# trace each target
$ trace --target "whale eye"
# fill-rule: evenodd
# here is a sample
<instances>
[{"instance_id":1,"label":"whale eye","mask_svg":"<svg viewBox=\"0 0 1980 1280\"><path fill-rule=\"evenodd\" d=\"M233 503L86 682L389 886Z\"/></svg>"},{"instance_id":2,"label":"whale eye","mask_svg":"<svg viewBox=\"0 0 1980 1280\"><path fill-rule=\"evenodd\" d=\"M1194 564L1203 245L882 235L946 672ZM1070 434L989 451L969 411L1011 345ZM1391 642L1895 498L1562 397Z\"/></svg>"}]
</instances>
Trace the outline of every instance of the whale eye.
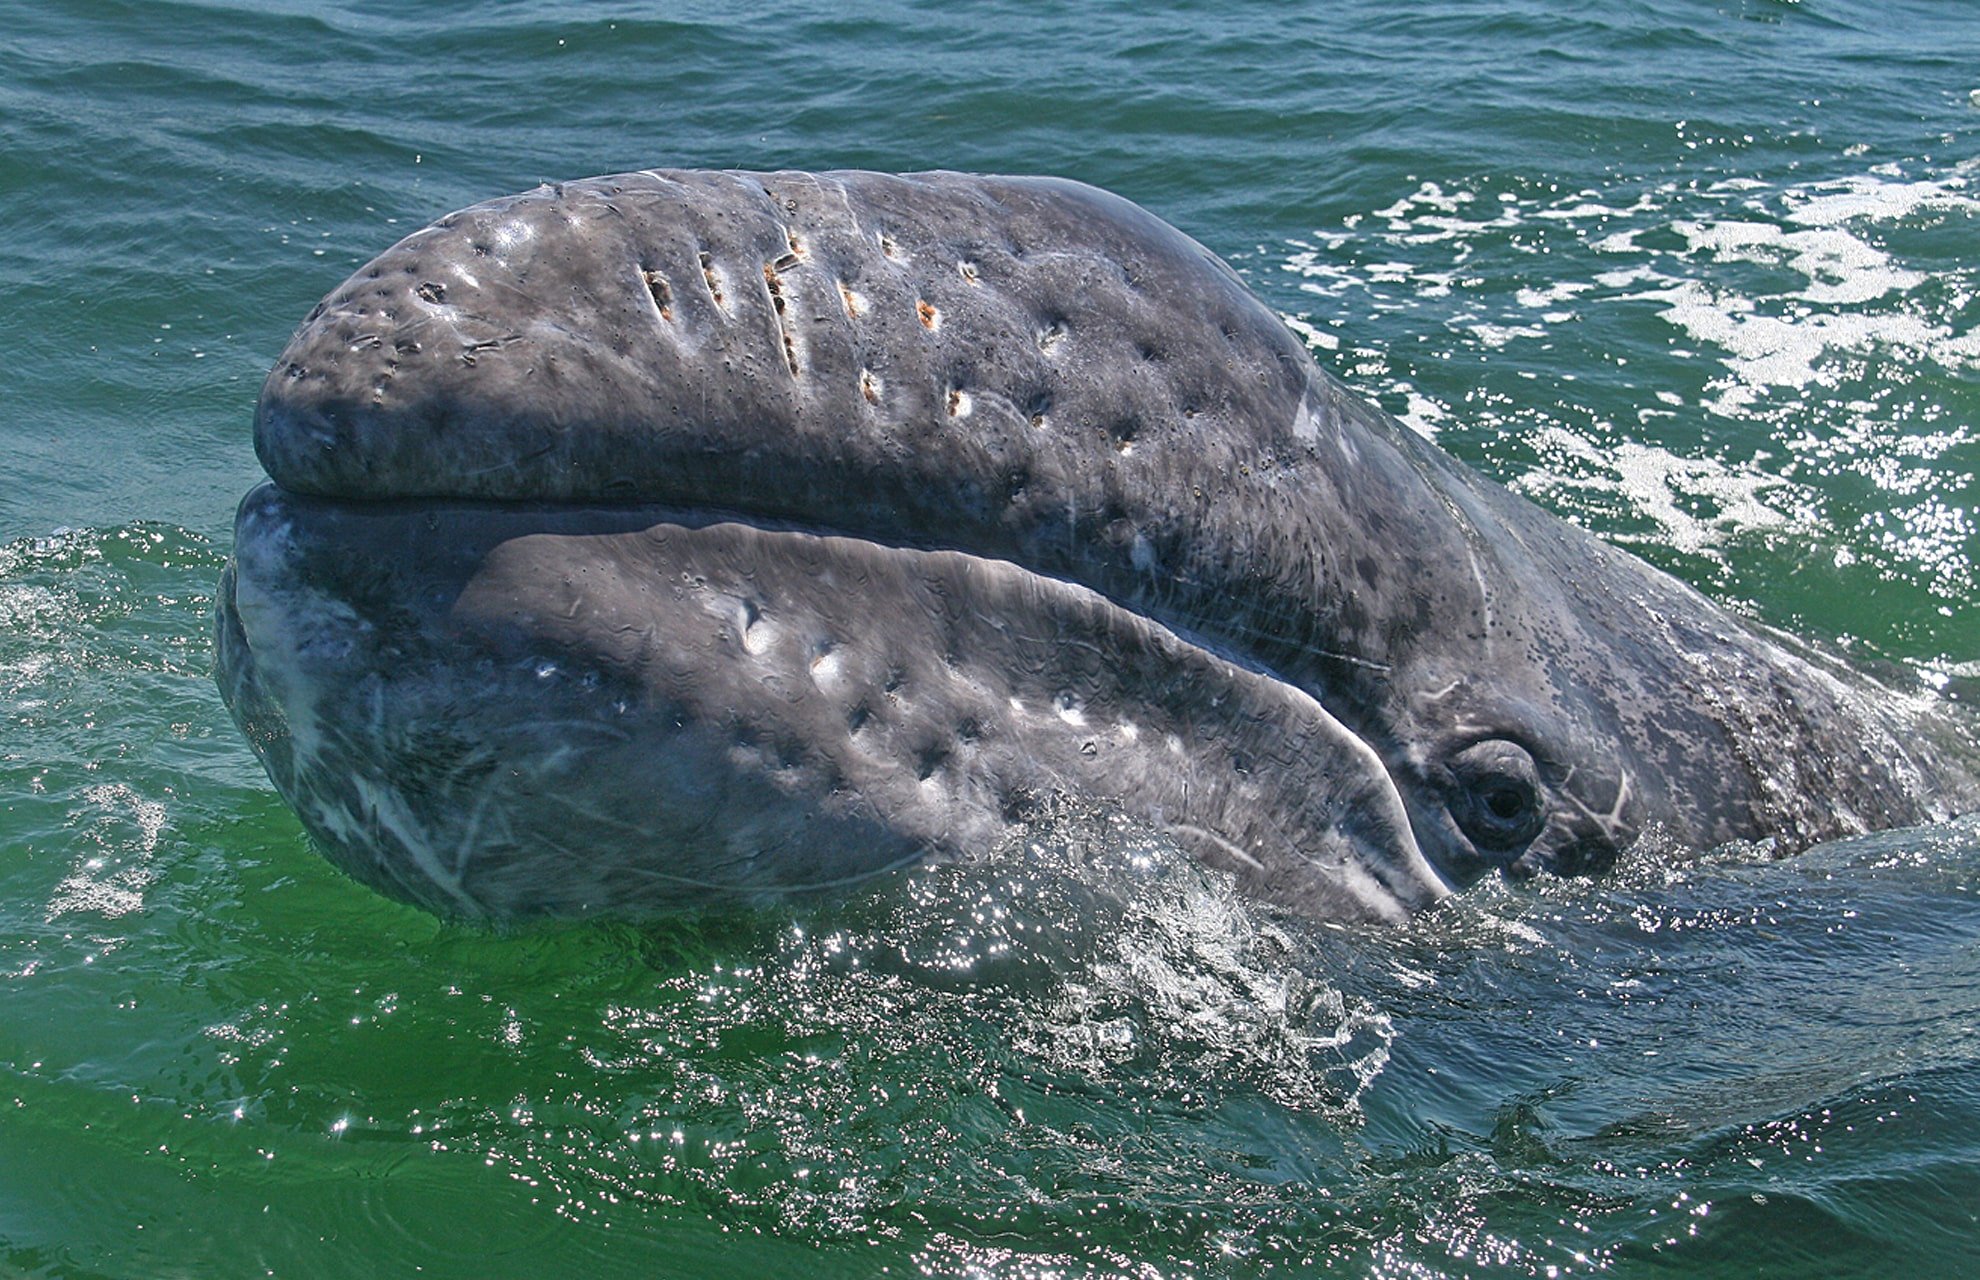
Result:
<instances>
[{"instance_id":1,"label":"whale eye","mask_svg":"<svg viewBox=\"0 0 1980 1280\"><path fill-rule=\"evenodd\" d=\"M1449 767L1456 784L1447 803L1455 824L1481 849L1502 852L1521 848L1538 835L1544 824L1538 770L1530 754L1518 744L1504 740L1488 740L1470 745L1450 758Z\"/></svg>"}]
</instances>

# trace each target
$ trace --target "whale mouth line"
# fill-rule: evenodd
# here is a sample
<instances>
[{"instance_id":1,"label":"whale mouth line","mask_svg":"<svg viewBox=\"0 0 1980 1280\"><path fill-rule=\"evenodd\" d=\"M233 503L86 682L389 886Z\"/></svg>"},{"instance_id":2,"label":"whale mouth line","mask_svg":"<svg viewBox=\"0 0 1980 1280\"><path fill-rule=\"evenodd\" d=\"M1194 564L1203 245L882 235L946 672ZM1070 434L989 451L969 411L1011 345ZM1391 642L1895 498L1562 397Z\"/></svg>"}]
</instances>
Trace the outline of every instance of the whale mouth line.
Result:
<instances>
[{"instance_id":1,"label":"whale mouth line","mask_svg":"<svg viewBox=\"0 0 1980 1280\"><path fill-rule=\"evenodd\" d=\"M1303 694L1324 706L1328 701L1236 645L1208 637L1181 620L1119 598L1092 582L1048 571L1016 557L983 550L953 540L905 538L824 522L801 515L735 504L702 504L633 499L620 501L561 498L464 496L447 490L385 497L351 496L293 490L273 480L264 480L241 502L244 511L262 495L274 494L289 507L319 507L361 522L371 518L392 521L415 517L425 521L490 519L542 523L537 531L571 535L652 531L664 526L693 531L728 525L768 535L860 546L878 554L943 557L985 566L1007 566L1009 571L1066 589L1092 595L1110 607L1142 619L1206 655ZM1336 655L1344 662L1363 662L1348 655Z\"/></svg>"},{"instance_id":2,"label":"whale mouth line","mask_svg":"<svg viewBox=\"0 0 1980 1280\"><path fill-rule=\"evenodd\" d=\"M1183 620L1117 597L1100 584L1046 570L1014 556L978 549L954 540L905 538L823 522L805 516L734 504L700 504L650 500L611 501L562 498L493 498L445 492L377 498L295 492L274 481L264 481L255 491L274 491L289 503L316 504L357 517L376 516L393 519L415 515L430 522L444 517L543 520L549 532L570 533L653 531L666 526L692 531L730 525L767 535L859 546L879 555L948 558L981 566L995 566L1070 591L1085 593L1172 636L1202 654L1307 697L1365 741L1358 718L1333 705L1323 693L1294 680L1236 644L1208 636ZM1328 654L1339 661L1385 672L1385 666L1349 655Z\"/></svg>"}]
</instances>

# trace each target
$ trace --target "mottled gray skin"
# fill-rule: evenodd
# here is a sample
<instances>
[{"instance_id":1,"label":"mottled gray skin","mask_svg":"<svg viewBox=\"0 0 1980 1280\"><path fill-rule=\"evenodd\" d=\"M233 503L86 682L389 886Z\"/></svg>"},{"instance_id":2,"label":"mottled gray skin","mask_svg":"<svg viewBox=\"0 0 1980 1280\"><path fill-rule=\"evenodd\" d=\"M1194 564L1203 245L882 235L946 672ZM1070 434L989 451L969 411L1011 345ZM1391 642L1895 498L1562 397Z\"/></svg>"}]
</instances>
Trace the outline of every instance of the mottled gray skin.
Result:
<instances>
[{"instance_id":1,"label":"mottled gray skin","mask_svg":"<svg viewBox=\"0 0 1980 1280\"><path fill-rule=\"evenodd\" d=\"M466 209L392 247L311 313L270 375L257 412L256 447L274 483L248 495L221 607L220 683L278 786L333 858L388 893L474 916L654 911L841 881L914 860L991 848L1043 797L1064 792L1124 808L1276 899L1318 916L1395 918L1492 871L1597 870L1653 824L1690 845L1775 836L1786 846L1946 817L1980 803L1973 724L1921 691L1897 692L1729 616L1688 588L1483 480L1339 385L1213 254L1132 204L1077 183L1033 178L657 172L568 183Z\"/></svg>"}]
</instances>

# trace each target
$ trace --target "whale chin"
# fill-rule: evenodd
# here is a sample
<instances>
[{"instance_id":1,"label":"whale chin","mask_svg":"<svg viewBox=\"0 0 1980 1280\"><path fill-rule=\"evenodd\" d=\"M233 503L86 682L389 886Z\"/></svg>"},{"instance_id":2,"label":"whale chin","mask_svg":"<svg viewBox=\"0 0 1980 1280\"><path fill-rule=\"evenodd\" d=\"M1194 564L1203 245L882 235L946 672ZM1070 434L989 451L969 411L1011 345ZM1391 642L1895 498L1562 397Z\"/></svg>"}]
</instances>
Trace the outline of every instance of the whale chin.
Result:
<instances>
[{"instance_id":1,"label":"whale chin","mask_svg":"<svg viewBox=\"0 0 1980 1280\"><path fill-rule=\"evenodd\" d=\"M832 888L915 862L971 856L1009 843L1043 807L1066 795L1114 806L1310 916L1394 921L1449 891L1416 847L1403 804L1378 757L1306 694L1073 585L1001 561L654 507L461 503L341 503L262 486L245 499L219 608L219 680L282 794L335 863L382 892L450 916L498 920L600 913L633 918Z\"/></svg>"}]
</instances>

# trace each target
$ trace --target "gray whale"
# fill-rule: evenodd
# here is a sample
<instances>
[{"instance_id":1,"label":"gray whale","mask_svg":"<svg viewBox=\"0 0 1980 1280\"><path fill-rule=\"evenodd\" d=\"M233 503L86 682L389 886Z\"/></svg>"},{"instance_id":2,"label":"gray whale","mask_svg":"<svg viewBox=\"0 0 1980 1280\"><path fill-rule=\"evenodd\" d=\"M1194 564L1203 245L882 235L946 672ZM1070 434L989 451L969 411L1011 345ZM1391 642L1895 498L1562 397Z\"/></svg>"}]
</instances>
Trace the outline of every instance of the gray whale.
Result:
<instances>
[{"instance_id":1,"label":"gray whale","mask_svg":"<svg viewBox=\"0 0 1980 1280\"><path fill-rule=\"evenodd\" d=\"M1898 690L1728 614L1687 587L1481 478L1343 387L1214 254L1128 201L1068 180L974 176L650 171L555 185L454 213L382 253L309 314L270 373L256 411L255 446L270 479L244 499L218 609L218 680L233 714L317 845L351 874L389 894L457 916L641 915L841 883L915 861L985 851L1059 794L1119 808L1291 909L1332 919L1396 919L1486 875L1599 871L1650 828L1696 846L1771 836L1784 846L1949 817L1980 802L1975 724L1921 688Z\"/></svg>"}]
</instances>

